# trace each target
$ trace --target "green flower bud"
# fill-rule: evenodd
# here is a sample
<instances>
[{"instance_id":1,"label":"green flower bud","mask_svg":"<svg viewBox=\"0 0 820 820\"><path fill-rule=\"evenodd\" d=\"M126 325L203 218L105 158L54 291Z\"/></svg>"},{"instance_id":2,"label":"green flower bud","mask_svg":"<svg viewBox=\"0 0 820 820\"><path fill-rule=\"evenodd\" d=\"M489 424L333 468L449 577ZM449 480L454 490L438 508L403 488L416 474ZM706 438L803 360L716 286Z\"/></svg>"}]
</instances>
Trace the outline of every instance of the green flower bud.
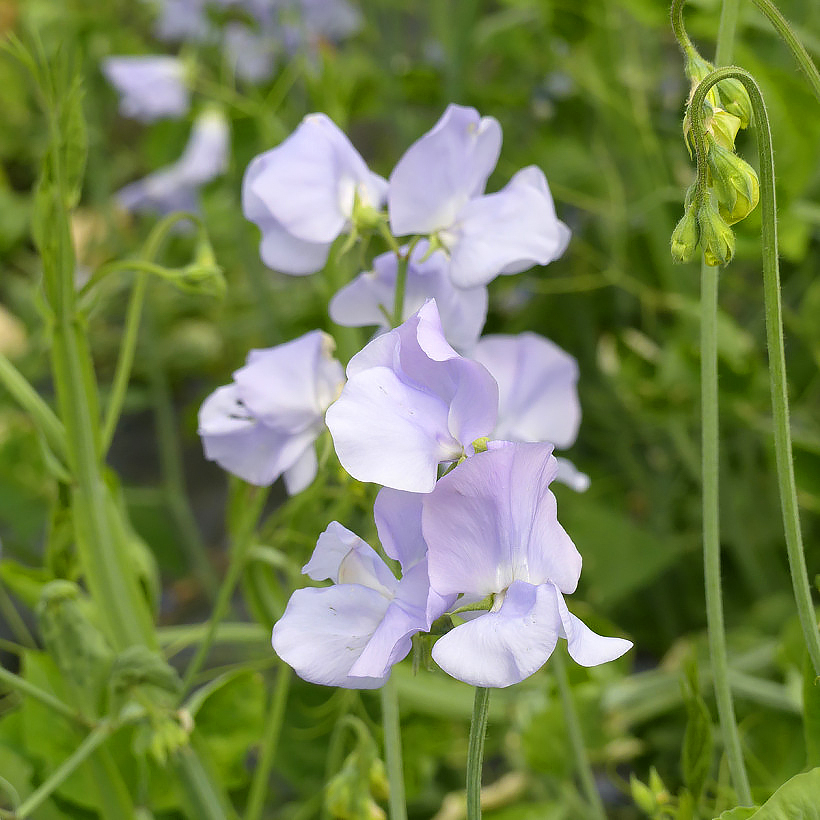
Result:
<instances>
[{"instance_id":1,"label":"green flower bud","mask_svg":"<svg viewBox=\"0 0 820 820\"><path fill-rule=\"evenodd\" d=\"M706 60L698 53L693 49L686 54L685 71L687 76L691 81L691 87L689 97L686 103L691 103L692 98L697 87L703 79L715 70L713 64ZM715 108L720 107L720 99L716 87L714 86L706 93L706 100Z\"/></svg>"},{"instance_id":2,"label":"green flower bud","mask_svg":"<svg viewBox=\"0 0 820 820\"><path fill-rule=\"evenodd\" d=\"M740 128L746 129L752 121L753 111L749 96L743 83L734 77L719 82L717 86L724 109L740 119Z\"/></svg>"},{"instance_id":3,"label":"green flower bud","mask_svg":"<svg viewBox=\"0 0 820 820\"><path fill-rule=\"evenodd\" d=\"M717 143L712 143L707 159L712 179L712 185L718 200L720 214L729 226L745 218L756 206L759 200L759 183L757 175L753 168L741 158Z\"/></svg>"},{"instance_id":4,"label":"green flower bud","mask_svg":"<svg viewBox=\"0 0 820 820\"><path fill-rule=\"evenodd\" d=\"M657 807L657 803L651 789L636 777L633 772L630 778L630 788L633 801L642 812L651 817L655 814Z\"/></svg>"},{"instance_id":5,"label":"green flower bud","mask_svg":"<svg viewBox=\"0 0 820 820\"><path fill-rule=\"evenodd\" d=\"M711 201L707 200L698 211L698 222L700 230L700 239L706 264L712 266L726 265L733 258L735 247L735 241L733 233Z\"/></svg>"},{"instance_id":6,"label":"green flower bud","mask_svg":"<svg viewBox=\"0 0 820 820\"><path fill-rule=\"evenodd\" d=\"M707 132L713 136L716 142L729 150L734 150L736 136L741 124L740 118L721 108L716 108L707 124L706 128Z\"/></svg>"},{"instance_id":7,"label":"green flower bud","mask_svg":"<svg viewBox=\"0 0 820 820\"><path fill-rule=\"evenodd\" d=\"M674 261L680 263L690 262L695 253L699 240L700 235L696 211L693 205L689 205L686 209L684 215L678 223L671 237L671 251Z\"/></svg>"}]
</instances>

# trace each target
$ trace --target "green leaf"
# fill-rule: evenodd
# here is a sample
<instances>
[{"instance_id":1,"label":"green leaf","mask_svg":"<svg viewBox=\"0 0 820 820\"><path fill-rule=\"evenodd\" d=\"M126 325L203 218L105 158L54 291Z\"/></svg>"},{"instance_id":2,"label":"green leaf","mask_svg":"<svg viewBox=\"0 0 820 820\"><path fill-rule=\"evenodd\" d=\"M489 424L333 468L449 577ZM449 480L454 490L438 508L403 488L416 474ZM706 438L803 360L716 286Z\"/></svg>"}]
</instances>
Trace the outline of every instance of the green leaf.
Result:
<instances>
[{"instance_id":1,"label":"green leaf","mask_svg":"<svg viewBox=\"0 0 820 820\"><path fill-rule=\"evenodd\" d=\"M685 784L691 793L696 804L699 800L711 768L713 753L712 720L708 709L698 689L697 667L694 662L687 667L687 679L684 685L684 695L687 712L687 723L685 731L682 752L682 771Z\"/></svg>"},{"instance_id":2,"label":"green leaf","mask_svg":"<svg viewBox=\"0 0 820 820\"><path fill-rule=\"evenodd\" d=\"M51 574L46 569L28 567L11 560L5 560L0 563L0 580L9 590L15 596L30 609L34 609L40 599L44 586L52 580Z\"/></svg>"},{"instance_id":3,"label":"green leaf","mask_svg":"<svg viewBox=\"0 0 820 820\"><path fill-rule=\"evenodd\" d=\"M716 820L746 820L754 815L758 811L758 807L748 807L740 806L723 812Z\"/></svg>"},{"instance_id":4,"label":"green leaf","mask_svg":"<svg viewBox=\"0 0 820 820\"><path fill-rule=\"evenodd\" d=\"M754 820L820 820L820 768L815 768L809 772L796 775L782 785L762 807L748 817Z\"/></svg>"},{"instance_id":5,"label":"green leaf","mask_svg":"<svg viewBox=\"0 0 820 820\"><path fill-rule=\"evenodd\" d=\"M63 166L66 201L67 208L75 207L80 197L88 149L88 135L82 105L84 94L81 78L78 74L73 77L69 90L62 102L58 124L60 132L61 148L63 156Z\"/></svg>"}]
</instances>

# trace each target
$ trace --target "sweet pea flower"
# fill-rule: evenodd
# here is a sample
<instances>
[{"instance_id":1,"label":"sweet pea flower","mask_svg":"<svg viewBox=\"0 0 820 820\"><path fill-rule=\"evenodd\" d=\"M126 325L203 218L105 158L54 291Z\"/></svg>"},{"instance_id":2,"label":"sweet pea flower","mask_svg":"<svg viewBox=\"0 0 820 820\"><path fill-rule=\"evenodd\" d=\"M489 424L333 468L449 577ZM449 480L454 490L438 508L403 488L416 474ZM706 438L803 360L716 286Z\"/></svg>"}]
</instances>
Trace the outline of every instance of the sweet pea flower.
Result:
<instances>
[{"instance_id":1,"label":"sweet pea flower","mask_svg":"<svg viewBox=\"0 0 820 820\"><path fill-rule=\"evenodd\" d=\"M450 104L435 127L410 147L395 167L389 181L388 206L391 227L395 235L420 234L433 235L450 256L452 282L463 289L486 284L500 274L518 273L536 264L546 265L563 254L569 239L569 230L557 217L544 173L533 165L516 173L506 187L497 193L484 195L486 182L498 159L501 143L501 128L492 117L481 117L475 109Z\"/></svg>"},{"instance_id":2,"label":"sweet pea flower","mask_svg":"<svg viewBox=\"0 0 820 820\"><path fill-rule=\"evenodd\" d=\"M338 393L344 378L342 365L332 357L333 341L326 333L316 330L282 345L249 353L246 365L235 372L233 383L219 388L204 401L199 413L199 430L206 457L252 484L267 486L283 474L287 491L291 494L298 493L312 482L317 472L317 461L314 443L324 428L323 414Z\"/></svg>"},{"instance_id":3,"label":"sweet pea flower","mask_svg":"<svg viewBox=\"0 0 820 820\"><path fill-rule=\"evenodd\" d=\"M362 158L339 128L325 114L312 114L305 117L297 129L280 145L256 157L248 167L243 182L243 208L246 218L256 223L262 232L260 251L264 264L276 270L294 275L302 275L318 271L324 266L331 245L336 238L352 229L355 209L380 209L384 200L387 184L385 180L368 169Z\"/></svg>"},{"instance_id":4,"label":"sweet pea flower","mask_svg":"<svg viewBox=\"0 0 820 820\"><path fill-rule=\"evenodd\" d=\"M441 597L430 590L427 566L427 549L421 533L421 496L383 488L377 497L374 512L378 534L387 555L400 563L402 574L401 580L396 579L377 553L360 538L337 522L332 522L319 538L313 555L302 571L315 581L330 579L335 584L329 587L300 589L293 593L282 618L273 626L272 645L277 654L305 680L323 685L365 689L378 688L387 681L393 665L408 655L414 633L429 630L432 624L455 600L455 596Z\"/></svg>"},{"instance_id":5,"label":"sweet pea flower","mask_svg":"<svg viewBox=\"0 0 820 820\"><path fill-rule=\"evenodd\" d=\"M121 96L120 109L122 115L148 123L163 118L181 118L187 113L190 103L185 67L179 59L168 56L121 56L106 58L102 64L102 71L106 78L117 90Z\"/></svg>"},{"instance_id":6,"label":"sweet pea flower","mask_svg":"<svg viewBox=\"0 0 820 820\"><path fill-rule=\"evenodd\" d=\"M581 410L577 392L578 366L575 359L551 341L535 333L527 332L516 335L488 335L481 338L469 354L492 374L499 386L499 412L492 438L516 442L548 442L560 449L568 448L575 442L581 419ZM566 459L558 458L558 479L578 491L587 490L590 479Z\"/></svg>"},{"instance_id":7,"label":"sweet pea flower","mask_svg":"<svg viewBox=\"0 0 820 820\"><path fill-rule=\"evenodd\" d=\"M429 244L422 240L413 249L408 263L402 320L406 320L423 306L429 297L435 299L446 339L455 349L464 350L474 346L483 328L487 313L488 297L486 287L463 289L455 288L449 277L449 264L443 251L429 252ZM337 293L330 302L329 313L334 322L341 325L357 327L375 325L386 330L390 328L389 317L393 310L398 268L396 253L389 252L374 258L372 270L362 273Z\"/></svg>"},{"instance_id":8,"label":"sweet pea flower","mask_svg":"<svg viewBox=\"0 0 820 820\"><path fill-rule=\"evenodd\" d=\"M228 123L224 115L215 108L204 112L194 122L189 140L179 160L172 164L126 186L118 192L117 199L121 206L130 211L156 211L160 213L168 213L179 210L198 211L198 190L205 184L224 172L228 161L230 133Z\"/></svg>"},{"instance_id":9,"label":"sweet pea flower","mask_svg":"<svg viewBox=\"0 0 820 820\"><path fill-rule=\"evenodd\" d=\"M462 623L437 641L432 650L434 660L447 674L475 686L505 687L519 682L536 672L547 660L561 637L567 640L570 657L583 666L593 666L616 659L632 646L627 640L599 636L568 611L563 595L575 591L581 570L581 556L556 518L556 500L548 486L558 472L551 445L518 443L476 454L445 475L423 500L422 529L428 548L430 586L443 597L460 594L468 601L480 601L492 595L491 609Z\"/></svg>"},{"instance_id":10,"label":"sweet pea flower","mask_svg":"<svg viewBox=\"0 0 820 820\"><path fill-rule=\"evenodd\" d=\"M374 339L350 360L347 369L348 380L336 402L328 408L326 418L341 465L355 478L410 492L428 493L435 485L439 463L456 461L470 451L473 442L490 434L496 422L498 398L497 384L482 365L458 355L445 339L435 301L431 300L399 327Z\"/></svg>"}]
</instances>

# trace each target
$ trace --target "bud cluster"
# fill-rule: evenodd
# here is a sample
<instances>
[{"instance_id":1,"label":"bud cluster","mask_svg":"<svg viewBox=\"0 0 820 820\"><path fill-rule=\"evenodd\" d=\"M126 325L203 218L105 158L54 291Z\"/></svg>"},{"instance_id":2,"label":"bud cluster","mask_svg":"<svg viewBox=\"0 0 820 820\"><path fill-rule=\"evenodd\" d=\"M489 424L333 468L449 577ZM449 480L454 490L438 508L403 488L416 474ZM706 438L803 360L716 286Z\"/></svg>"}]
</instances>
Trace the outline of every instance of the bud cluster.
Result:
<instances>
[{"instance_id":1,"label":"bud cluster","mask_svg":"<svg viewBox=\"0 0 820 820\"><path fill-rule=\"evenodd\" d=\"M726 265L734 255L735 240L731 225L745 218L759 202L759 182L755 170L735 153L735 140L739 129L747 128L752 120L751 101L742 83L733 77L716 83L706 94L703 104L704 141L697 161L707 163L705 178L691 187L687 193L684 215L673 232L671 239L671 253L676 262L690 261L700 243L707 264L713 266ZM692 80L683 129L687 146L691 157L694 147L691 134L691 106L696 88L715 68L692 49L686 54L686 74Z\"/></svg>"}]
</instances>

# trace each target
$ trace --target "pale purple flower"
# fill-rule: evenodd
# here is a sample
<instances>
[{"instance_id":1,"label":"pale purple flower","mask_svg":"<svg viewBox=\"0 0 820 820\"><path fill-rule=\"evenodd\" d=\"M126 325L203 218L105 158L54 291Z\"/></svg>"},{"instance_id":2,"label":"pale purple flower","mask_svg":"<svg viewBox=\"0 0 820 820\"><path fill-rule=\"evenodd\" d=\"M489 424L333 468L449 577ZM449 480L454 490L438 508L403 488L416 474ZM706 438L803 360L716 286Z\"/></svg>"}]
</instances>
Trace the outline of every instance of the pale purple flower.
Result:
<instances>
[{"instance_id":1,"label":"pale purple flower","mask_svg":"<svg viewBox=\"0 0 820 820\"><path fill-rule=\"evenodd\" d=\"M205 400L199 412L199 429L206 457L252 484L267 486L283 474L287 490L291 495L299 492L312 482L317 472L317 461L314 443L324 428L324 412L338 394L344 379L342 365L332 357L333 341L326 333L316 330L282 345L249 353L246 365L235 372L233 383L218 389Z\"/></svg>"},{"instance_id":2,"label":"pale purple flower","mask_svg":"<svg viewBox=\"0 0 820 820\"><path fill-rule=\"evenodd\" d=\"M326 420L341 464L354 478L412 492L430 492L435 485L439 463L455 461L469 453L473 442L490 434L496 422L498 397L496 383L483 366L461 356L446 342L434 299L430 300L419 311L397 328L374 339L348 363L348 380L339 398L327 411Z\"/></svg>"},{"instance_id":3,"label":"pale purple flower","mask_svg":"<svg viewBox=\"0 0 820 820\"><path fill-rule=\"evenodd\" d=\"M476 109L450 105L434 128L410 147L396 166L389 180L388 205L391 227L395 235L433 234L452 259L450 274L455 285L463 288L484 285L500 274L518 273L536 264L545 265L563 254L569 239L569 230L557 217L546 179L541 169L531 166L516 173L506 187L497 193L485 195L484 188L499 156L502 132L497 121L489 117L481 118Z\"/></svg>"},{"instance_id":4,"label":"pale purple flower","mask_svg":"<svg viewBox=\"0 0 820 820\"><path fill-rule=\"evenodd\" d=\"M629 640L599 636L568 611L562 595L574 592L581 572L581 556L557 519L556 501L548 486L558 473L550 445L520 443L475 454L442 478L423 502L422 529L427 544L430 584L443 597L461 593L466 601L480 601L492 595L491 609L462 623L437 641L432 650L434 660L450 675L475 686L504 687L515 684L537 671L548 659L560 638L567 639L570 656L581 665L593 666L618 658L632 646Z\"/></svg>"},{"instance_id":5,"label":"pale purple flower","mask_svg":"<svg viewBox=\"0 0 820 820\"><path fill-rule=\"evenodd\" d=\"M427 549L421 534L421 496L383 488L376 500L374 512L378 534L386 554L401 564L402 578L396 579L377 553L359 537L335 521L320 535L314 554L302 571L316 581L331 579L335 585L329 587L300 589L293 593L283 616L273 628L272 647L304 680L324 685L366 689L379 687L388 679L392 667L409 653L413 634L430 629L432 623L455 601L455 596L442 597L430 590L426 557Z\"/></svg>"},{"instance_id":6,"label":"pale purple flower","mask_svg":"<svg viewBox=\"0 0 820 820\"><path fill-rule=\"evenodd\" d=\"M162 40L170 42L189 41L202 43L210 40L214 34L214 28L206 13L207 0L159 0L159 14L156 26L156 34Z\"/></svg>"},{"instance_id":7,"label":"pale purple flower","mask_svg":"<svg viewBox=\"0 0 820 820\"><path fill-rule=\"evenodd\" d=\"M186 114L190 105L190 101L184 64L178 59L168 56L120 56L106 58L102 64L103 74L120 94L120 110L123 115L149 123L162 118L180 118Z\"/></svg>"},{"instance_id":8,"label":"pale purple flower","mask_svg":"<svg viewBox=\"0 0 820 820\"><path fill-rule=\"evenodd\" d=\"M297 129L281 145L256 157L248 167L243 182L243 209L246 217L257 224L262 232L261 255L266 265L281 272L299 275L316 272L324 266L331 243L339 236L351 230L355 208L381 208L387 185L384 179L369 171L363 159L338 127L325 114L312 114L305 117Z\"/></svg>"},{"instance_id":9,"label":"pale purple flower","mask_svg":"<svg viewBox=\"0 0 820 820\"><path fill-rule=\"evenodd\" d=\"M548 339L531 332L515 335L490 335L482 337L468 355L485 366L499 386L499 416L492 438L518 442L548 442L560 449L568 448L575 442L581 419L581 410L577 392L578 366L575 359ZM558 458L558 479L578 491L587 490L590 479L566 459Z\"/></svg>"},{"instance_id":10,"label":"pale purple flower","mask_svg":"<svg viewBox=\"0 0 820 820\"><path fill-rule=\"evenodd\" d=\"M275 41L264 32L257 31L240 22L232 22L225 26L223 41L225 54L237 77L248 82L257 83L267 79L273 73L276 52Z\"/></svg>"},{"instance_id":11,"label":"pale purple flower","mask_svg":"<svg viewBox=\"0 0 820 820\"><path fill-rule=\"evenodd\" d=\"M230 133L227 120L221 112L213 109L203 112L194 122L190 136L182 155L176 162L126 186L118 192L117 199L121 206L130 211L155 211L163 214L179 210L198 211L198 194L201 187L224 172L228 162Z\"/></svg>"},{"instance_id":12,"label":"pale purple flower","mask_svg":"<svg viewBox=\"0 0 820 820\"><path fill-rule=\"evenodd\" d=\"M449 264L443 252L436 251L429 255L429 243L421 240L413 250L408 264L402 319L405 320L421 308L428 299L435 298L446 340L456 349L463 350L471 348L476 342L486 319L488 299L486 287L466 289L455 288L449 277ZM396 254L389 252L374 258L372 270L362 273L335 295L329 304L329 314L336 324L356 327L374 325L389 330L394 303L398 266Z\"/></svg>"}]
</instances>

